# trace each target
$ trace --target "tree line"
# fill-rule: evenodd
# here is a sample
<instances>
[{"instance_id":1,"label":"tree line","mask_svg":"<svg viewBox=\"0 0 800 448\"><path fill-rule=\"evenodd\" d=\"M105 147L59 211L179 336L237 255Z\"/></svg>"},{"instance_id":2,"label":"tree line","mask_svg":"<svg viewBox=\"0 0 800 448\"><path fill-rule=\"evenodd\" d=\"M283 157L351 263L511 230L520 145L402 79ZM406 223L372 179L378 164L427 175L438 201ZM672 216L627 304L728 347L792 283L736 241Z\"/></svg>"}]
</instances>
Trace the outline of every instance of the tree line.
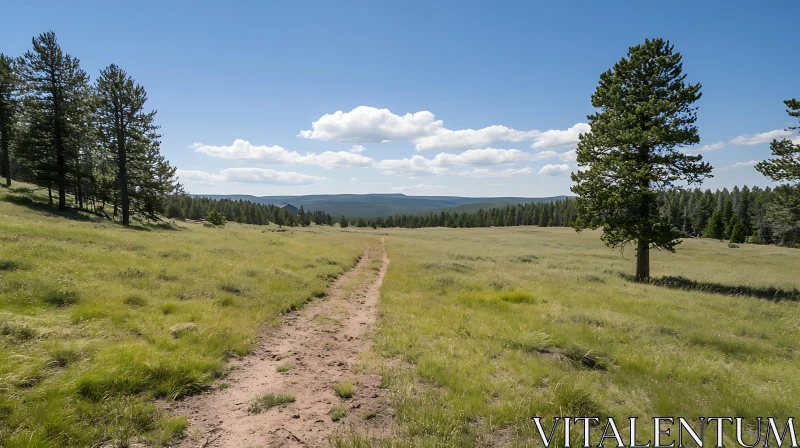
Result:
<instances>
[{"instance_id":1,"label":"tree line","mask_svg":"<svg viewBox=\"0 0 800 448\"><path fill-rule=\"evenodd\" d=\"M215 199L203 197L195 197L184 194L177 194L168 196L166 207L166 217L172 219L206 220L214 212L218 213L228 221L244 224L263 225L274 223L280 226L286 225L291 227L298 226L306 227L312 224L333 226L334 220L330 214L320 211L306 212L302 205L297 213L288 212L285 208L271 204L262 204L247 200Z\"/></svg>"},{"instance_id":2,"label":"tree line","mask_svg":"<svg viewBox=\"0 0 800 448\"><path fill-rule=\"evenodd\" d=\"M680 237L697 237L729 240L734 243L774 244L792 247L800 243L800 228L796 220L787 220L785 214L785 198L799 194L798 187L782 186L776 188L742 187L735 186L730 190L673 189L659 194L659 216L664 217L670 229ZM550 202L539 202L481 209L473 213L460 213L443 211L426 215L411 215L405 214L384 218L348 220L348 224L360 227L398 227L407 228L440 227L464 228L477 227L537 226L572 227L577 225L579 217L575 198L566 198Z\"/></svg>"},{"instance_id":3,"label":"tree line","mask_svg":"<svg viewBox=\"0 0 800 448\"><path fill-rule=\"evenodd\" d=\"M166 213L166 197L183 191L175 176L175 170L161 154L159 128L155 122L157 112L146 108L147 94L144 88L116 64L109 64L92 83L89 75L80 67L80 60L64 52L52 31L32 38L32 47L21 56L13 57L0 53L0 171L8 187L13 179L31 183L48 190L50 204L61 210L72 208L119 220L127 227L133 215L148 220L158 220Z\"/></svg>"}]
</instances>

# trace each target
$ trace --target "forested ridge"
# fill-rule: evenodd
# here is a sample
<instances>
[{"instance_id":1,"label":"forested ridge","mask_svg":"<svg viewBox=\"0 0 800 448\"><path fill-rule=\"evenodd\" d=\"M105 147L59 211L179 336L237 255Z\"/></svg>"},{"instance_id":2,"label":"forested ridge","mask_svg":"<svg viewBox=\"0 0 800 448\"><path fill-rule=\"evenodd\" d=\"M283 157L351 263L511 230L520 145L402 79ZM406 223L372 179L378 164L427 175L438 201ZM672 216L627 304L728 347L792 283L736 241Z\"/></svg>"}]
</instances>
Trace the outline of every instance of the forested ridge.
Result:
<instances>
[{"instance_id":1,"label":"forested ridge","mask_svg":"<svg viewBox=\"0 0 800 448\"><path fill-rule=\"evenodd\" d=\"M797 187L768 188L737 186L730 190L726 189L713 191L709 189L673 190L663 194L662 212L684 237L703 237L728 240L738 243L745 242L791 246L800 242L797 230L778 219L781 207L777 204L777 193L788 189L796 193ZM420 215L406 214L368 219L343 217L347 226L386 228L396 227L407 228L436 227L466 228L475 227L503 227L512 226L569 227L574 225L577 218L574 198L566 198L550 202L537 202L482 209L474 213L456 213L445 211ZM288 213L281 207L244 200L216 199L180 195L169 198L167 214L168 218L200 220L216 209L229 221L248 224L265 225L274 222L292 226L313 222L318 225L342 224L342 219L335 219L325 212L314 211L297 214Z\"/></svg>"}]
</instances>

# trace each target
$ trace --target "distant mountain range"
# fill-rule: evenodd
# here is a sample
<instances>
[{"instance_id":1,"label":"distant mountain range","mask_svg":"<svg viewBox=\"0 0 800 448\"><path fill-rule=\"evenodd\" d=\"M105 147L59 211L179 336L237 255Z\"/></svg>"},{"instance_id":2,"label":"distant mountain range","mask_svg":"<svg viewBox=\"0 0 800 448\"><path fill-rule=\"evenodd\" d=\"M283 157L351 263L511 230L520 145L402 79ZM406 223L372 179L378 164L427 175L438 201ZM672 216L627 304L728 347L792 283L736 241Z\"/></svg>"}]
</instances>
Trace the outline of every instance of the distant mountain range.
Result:
<instances>
[{"instance_id":1,"label":"distant mountain range","mask_svg":"<svg viewBox=\"0 0 800 448\"><path fill-rule=\"evenodd\" d=\"M535 202L551 202L568 197L562 196L544 197L540 198L506 197L475 198L451 196L410 196L399 194L349 194L327 195L279 196L229 195L191 195L197 197L204 197L215 199L243 200L266 204L280 205L288 203L310 211L317 210L326 212L336 217L343 215L350 217L383 217L399 214L424 214L441 211L474 212L481 208L485 209L510 204L517 204Z\"/></svg>"}]
</instances>

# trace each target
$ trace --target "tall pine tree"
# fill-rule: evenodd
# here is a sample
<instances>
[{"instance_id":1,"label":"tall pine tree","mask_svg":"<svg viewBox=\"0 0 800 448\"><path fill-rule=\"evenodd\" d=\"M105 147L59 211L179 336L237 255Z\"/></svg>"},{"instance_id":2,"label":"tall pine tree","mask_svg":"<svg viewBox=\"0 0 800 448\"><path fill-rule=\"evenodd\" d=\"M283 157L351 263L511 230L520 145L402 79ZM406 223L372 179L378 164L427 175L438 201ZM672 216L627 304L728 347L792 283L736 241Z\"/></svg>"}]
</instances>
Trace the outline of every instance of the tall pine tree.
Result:
<instances>
[{"instance_id":1,"label":"tall pine tree","mask_svg":"<svg viewBox=\"0 0 800 448\"><path fill-rule=\"evenodd\" d=\"M774 191L775 197L773 202L766 210L765 219L770 223L773 230L773 235L781 245L792 245L800 242L800 145L788 139L772 140L770 148L774 158L762 161L756 165L756 169L765 176L776 182L786 182L786 184L776 187ZM800 118L800 101L792 99L784 102L788 108L787 112L791 117ZM789 129L798 129L800 126L796 126Z\"/></svg>"},{"instance_id":2,"label":"tall pine tree","mask_svg":"<svg viewBox=\"0 0 800 448\"><path fill-rule=\"evenodd\" d=\"M14 59L0 52L0 177L5 177L6 186L11 186L11 180L10 152L18 110L18 96L19 82L15 72Z\"/></svg>"},{"instance_id":3,"label":"tall pine tree","mask_svg":"<svg viewBox=\"0 0 800 448\"><path fill-rule=\"evenodd\" d=\"M80 148L86 129L82 125L86 113L89 84L89 78L80 67L80 61L63 52L57 41L55 34L51 30L32 39L33 48L23 55L20 65L19 75L24 87L24 96L23 100L25 129L19 141L19 154L33 182L39 185L58 189L58 209L66 210L66 193L76 185L78 177Z\"/></svg>"},{"instance_id":4,"label":"tall pine tree","mask_svg":"<svg viewBox=\"0 0 800 448\"><path fill-rule=\"evenodd\" d=\"M123 225L129 226L132 208L147 219L157 219L159 213L164 212L163 197L173 189L175 170L160 156L158 127L154 124L155 110L149 111L145 110L147 96L144 88L136 83L126 72L112 63L103 70L96 82L97 114L97 124L101 145L108 158L113 175L113 200L118 199Z\"/></svg>"},{"instance_id":5,"label":"tall pine tree","mask_svg":"<svg viewBox=\"0 0 800 448\"><path fill-rule=\"evenodd\" d=\"M700 155L689 155L679 151L680 147L699 143L695 102L701 97L701 84L686 84L680 56L667 40L649 39L643 44L631 47L625 57L600 76L600 82L592 98L592 105L601 111L588 117L592 132L581 135L577 150L577 160L581 169L571 175L576 184L571 189L578 197L576 201L580 217L575 226L577 230L602 227L605 244L614 247L636 244L636 280L645 280L650 277L649 252L651 248L662 248L672 251L679 242L679 231L673 227L668 217L661 214L662 205L659 193L672 187L676 181L697 182L710 175L711 167Z\"/></svg>"}]
</instances>

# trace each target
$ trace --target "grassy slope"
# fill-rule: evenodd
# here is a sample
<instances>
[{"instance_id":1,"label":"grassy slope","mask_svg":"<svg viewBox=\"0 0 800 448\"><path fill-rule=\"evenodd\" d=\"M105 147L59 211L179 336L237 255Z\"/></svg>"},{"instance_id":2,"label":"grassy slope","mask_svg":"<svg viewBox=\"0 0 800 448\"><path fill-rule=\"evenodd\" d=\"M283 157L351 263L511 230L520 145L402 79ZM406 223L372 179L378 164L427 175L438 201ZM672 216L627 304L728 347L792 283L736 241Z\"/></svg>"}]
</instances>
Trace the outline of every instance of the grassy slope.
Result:
<instances>
[{"instance_id":1,"label":"grassy slope","mask_svg":"<svg viewBox=\"0 0 800 448\"><path fill-rule=\"evenodd\" d=\"M800 388L800 303L677 290L632 283L620 276L635 270L631 251L624 258L601 244L598 232L576 233L570 229L507 228L503 229L435 229L391 231L386 243L392 261L383 288L375 351L383 358L384 380L392 392L399 422L397 438L385 443L401 446L485 446L502 440L514 446L527 446L537 438L531 417L612 415L625 423L628 416L780 416L795 415ZM747 246L732 250L722 241L686 240L675 254L657 252L652 255L653 275L682 275L694 280L736 285L800 288L800 251L769 246ZM351 437L339 442L341 446L370 446L370 442ZM582 445L582 435L576 428L573 447ZM639 437L652 438L651 422ZM712 438L716 428L708 427L707 436ZM602 428L592 438L596 444Z\"/></svg>"},{"instance_id":2,"label":"grassy slope","mask_svg":"<svg viewBox=\"0 0 800 448\"><path fill-rule=\"evenodd\" d=\"M323 293L329 280L351 266L374 236L316 227L271 233L276 227L230 225L222 229L183 224L172 230L151 225L126 230L115 224L76 215L59 216L46 207L28 202L29 195L0 188L0 407L0 446L91 446L104 439L121 443L137 435L140 439L163 444L186 425L182 418L168 418L160 413L151 398L172 398L198 391L217 376L224 374L224 359L232 354L244 354L253 347L258 328L265 322L276 322L277 315Z\"/></svg>"}]
</instances>

